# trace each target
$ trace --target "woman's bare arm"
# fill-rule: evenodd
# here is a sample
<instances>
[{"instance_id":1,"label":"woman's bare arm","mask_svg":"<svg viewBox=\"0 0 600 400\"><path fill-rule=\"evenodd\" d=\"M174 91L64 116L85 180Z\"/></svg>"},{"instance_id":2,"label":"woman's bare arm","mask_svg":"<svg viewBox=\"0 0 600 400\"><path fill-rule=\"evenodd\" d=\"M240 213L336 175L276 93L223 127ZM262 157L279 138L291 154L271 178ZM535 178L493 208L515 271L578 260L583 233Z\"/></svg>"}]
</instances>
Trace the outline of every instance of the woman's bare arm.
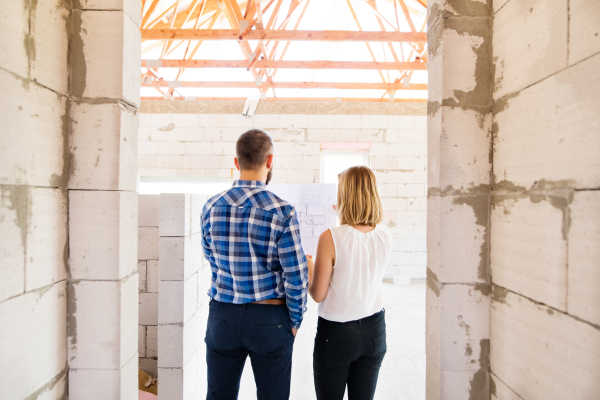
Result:
<instances>
[{"instance_id":1,"label":"woman's bare arm","mask_svg":"<svg viewBox=\"0 0 600 400\"><path fill-rule=\"evenodd\" d=\"M319 303L325 299L328 289L335 262L335 248L332 235L329 229L327 230L320 235L314 267L314 271L309 286L309 293L315 302Z\"/></svg>"}]
</instances>

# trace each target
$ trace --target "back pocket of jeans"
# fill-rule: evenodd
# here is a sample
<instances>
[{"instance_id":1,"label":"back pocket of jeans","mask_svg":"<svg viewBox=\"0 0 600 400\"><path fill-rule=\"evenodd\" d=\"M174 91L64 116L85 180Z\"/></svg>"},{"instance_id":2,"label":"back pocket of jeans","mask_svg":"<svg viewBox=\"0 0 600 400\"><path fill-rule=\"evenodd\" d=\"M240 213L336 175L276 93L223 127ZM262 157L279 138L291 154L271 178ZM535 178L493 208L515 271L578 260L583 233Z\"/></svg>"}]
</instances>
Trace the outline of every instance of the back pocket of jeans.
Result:
<instances>
[{"instance_id":1,"label":"back pocket of jeans","mask_svg":"<svg viewBox=\"0 0 600 400\"><path fill-rule=\"evenodd\" d=\"M316 334L314 351L313 355L314 361L325 366L336 366L346 364L352 361L355 355L356 342L352 341L342 341L334 339L328 336Z\"/></svg>"}]
</instances>

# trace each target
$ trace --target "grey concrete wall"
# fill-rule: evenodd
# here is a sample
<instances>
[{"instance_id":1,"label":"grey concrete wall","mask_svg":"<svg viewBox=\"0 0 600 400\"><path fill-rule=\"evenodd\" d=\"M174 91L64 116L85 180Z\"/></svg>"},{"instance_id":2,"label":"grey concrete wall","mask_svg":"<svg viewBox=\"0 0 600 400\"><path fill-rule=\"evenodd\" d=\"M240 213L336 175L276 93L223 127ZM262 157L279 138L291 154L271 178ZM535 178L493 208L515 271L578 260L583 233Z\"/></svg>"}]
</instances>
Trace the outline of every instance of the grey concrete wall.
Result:
<instances>
[{"instance_id":1,"label":"grey concrete wall","mask_svg":"<svg viewBox=\"0 0 600 400\"><path fill-rule=\"evenodd\" d=\"M491 199L491 245L490 258L493 287L490 327L491 399L596 399L600 390L600 165L600 11L600 2L592 0L521 1L513 0L495 0L493 6L493 55L495 64L493 119L493 195Z\"/></svg>"},{"instance_id":2,"label":"grey concrete wall","mask_svg":"<svg viewBox=\"0 0 600 400\"><path fill-rule=\"evenodd\" d=\"M136 241L137 197L134 192L137 151L137 108L139 104L139 0L113 1L16 0L1 2L0 27L3 39L0 45L0 76L5 94L0 101L0 276L0 375L1 397L13 399L67 398L78 399L136 398L137 354L136 348L137 302Z\"/></svg>"},{"instance_id":3,"label":"grey concrete wall","mask_svg":"<svg viewBox=\"0 0 600 400\"><path fill-rule=\"evenodd\" d=\"M600 107L600 2L588 0L527 1L509 0L441 0L429 2L429 75L428 132L429 146L427 344L427 399L595 399L600 389L600 252Z\"/></svg>"},{"instance_id":4,"label":"grey concrete wall","mask_svg":"<svg viewBox=\"0 0 600 400\"><path fill-rule=\"evenodd\" d=\"M1 397L13 399L36 398L63 398L66 394L67 372L67 279L68 149L69 116L68 63L70 2L58 0L15 0L2 2L0 14L0 78L4 95L0 100L0 275L0 376Z\"/></svg>"},{"instance_id":5,"label":"grey concrete wall","mask_svg":"<svg viewBox=\"0 0 600 400\"><path fill-rule=\"evenodd\" d=\"M138 195L138 263L139 285L139 307L138 344L139 368L154 377L157 371L158 347L158 298L159 276L158 266L159 250L159 215L160 195Z\"/></svg>"},{"instance_id":6,"label":"grey concrete wall","mask_svg":"<svg viewBox=\"0 0 600 400\"><path fill-rule=\"evenodd\" d=\"M136 186L137 134L138 119L136 110L139 106L140 37L139 26L141 3L137 0L109 1L81 0L74 3L70 49L71 106L70 111L71 126L69 140L70 170L69 183L69 255L68 310L69 399L132 399L137 397L138 345L138 301L137 244L138 218Z\"/></svg>"},{"instance_id":7,"label":"grey concrete wall","mask_svg":"<svg viewBox=\"0 0 600 400\"><path fill-rule=\"evenodd\" d=\"M429 65L428 136L427 294L426 343L427 369L426 395L428 400L449 399L487 399L489 395L489 264L488 259L489 237L489 208L491 161L492 46L491 33L492 26L491 1L451 0L429 1L428 38Z\"/></svg>"}]
</instances>

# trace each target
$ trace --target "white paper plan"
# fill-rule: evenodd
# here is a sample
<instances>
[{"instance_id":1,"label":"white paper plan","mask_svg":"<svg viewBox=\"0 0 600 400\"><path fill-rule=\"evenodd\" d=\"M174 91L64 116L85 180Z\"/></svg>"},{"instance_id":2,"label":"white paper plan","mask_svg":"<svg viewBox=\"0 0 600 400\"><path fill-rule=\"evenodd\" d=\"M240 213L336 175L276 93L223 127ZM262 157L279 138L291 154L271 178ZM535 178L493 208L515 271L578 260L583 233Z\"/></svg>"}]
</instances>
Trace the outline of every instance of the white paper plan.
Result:
<instances>
[{"instance_id":1,"label":"white paper plan","mask_svg":"<svg viewBox=\"0 0 600 400\"><path fill-rule=\"evenodd\" d=\"M337 199L337 191L336 184L269 184L267 188L282 199L290 203L295 207L300 225L300 235L303 248L306 255L316 255L318 240L321 233L330 228L337 226L337 214L333 207L336 203Z\"/></svg>"}]
</instances>

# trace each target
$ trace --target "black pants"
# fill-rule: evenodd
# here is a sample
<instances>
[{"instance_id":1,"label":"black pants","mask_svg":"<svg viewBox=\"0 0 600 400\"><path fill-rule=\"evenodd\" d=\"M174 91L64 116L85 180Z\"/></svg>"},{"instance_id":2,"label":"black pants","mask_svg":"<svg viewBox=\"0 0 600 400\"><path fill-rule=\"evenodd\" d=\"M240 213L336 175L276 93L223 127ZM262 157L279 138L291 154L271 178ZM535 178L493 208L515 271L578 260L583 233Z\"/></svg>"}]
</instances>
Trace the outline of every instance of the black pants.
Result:
<instances>
[{"instance_id":1,"label":"black pants","mask_svg":"<svg viewBox=\"0 0 600 400\"><path fill-rule=\"evenodd\" d=\"M386 342L385 315L382 311L378 313L360 320L343 323L333 322L319 317L313 357L314 383L318 400L342 400L344 396L346 385L348 386L348 400L372 400L374 396L380 367L387 349Z\"/></svg>"},{"instance_id":2,"label":"black pants","mask_svg":"<svg viewBox=\"0 0 600 400\"><path fill-rule=\"evenodd\" d=\"M207 347L208 387L207 400L235 400L238 396L241 377L246 358L250 356L257 389L257 400L289 400L290 390L292 354L294 338L287 307L283 305L245 304L239 305L220 302L212 300L209 307L209 316L205 341Z\"/></svg>"}]
</instances>

